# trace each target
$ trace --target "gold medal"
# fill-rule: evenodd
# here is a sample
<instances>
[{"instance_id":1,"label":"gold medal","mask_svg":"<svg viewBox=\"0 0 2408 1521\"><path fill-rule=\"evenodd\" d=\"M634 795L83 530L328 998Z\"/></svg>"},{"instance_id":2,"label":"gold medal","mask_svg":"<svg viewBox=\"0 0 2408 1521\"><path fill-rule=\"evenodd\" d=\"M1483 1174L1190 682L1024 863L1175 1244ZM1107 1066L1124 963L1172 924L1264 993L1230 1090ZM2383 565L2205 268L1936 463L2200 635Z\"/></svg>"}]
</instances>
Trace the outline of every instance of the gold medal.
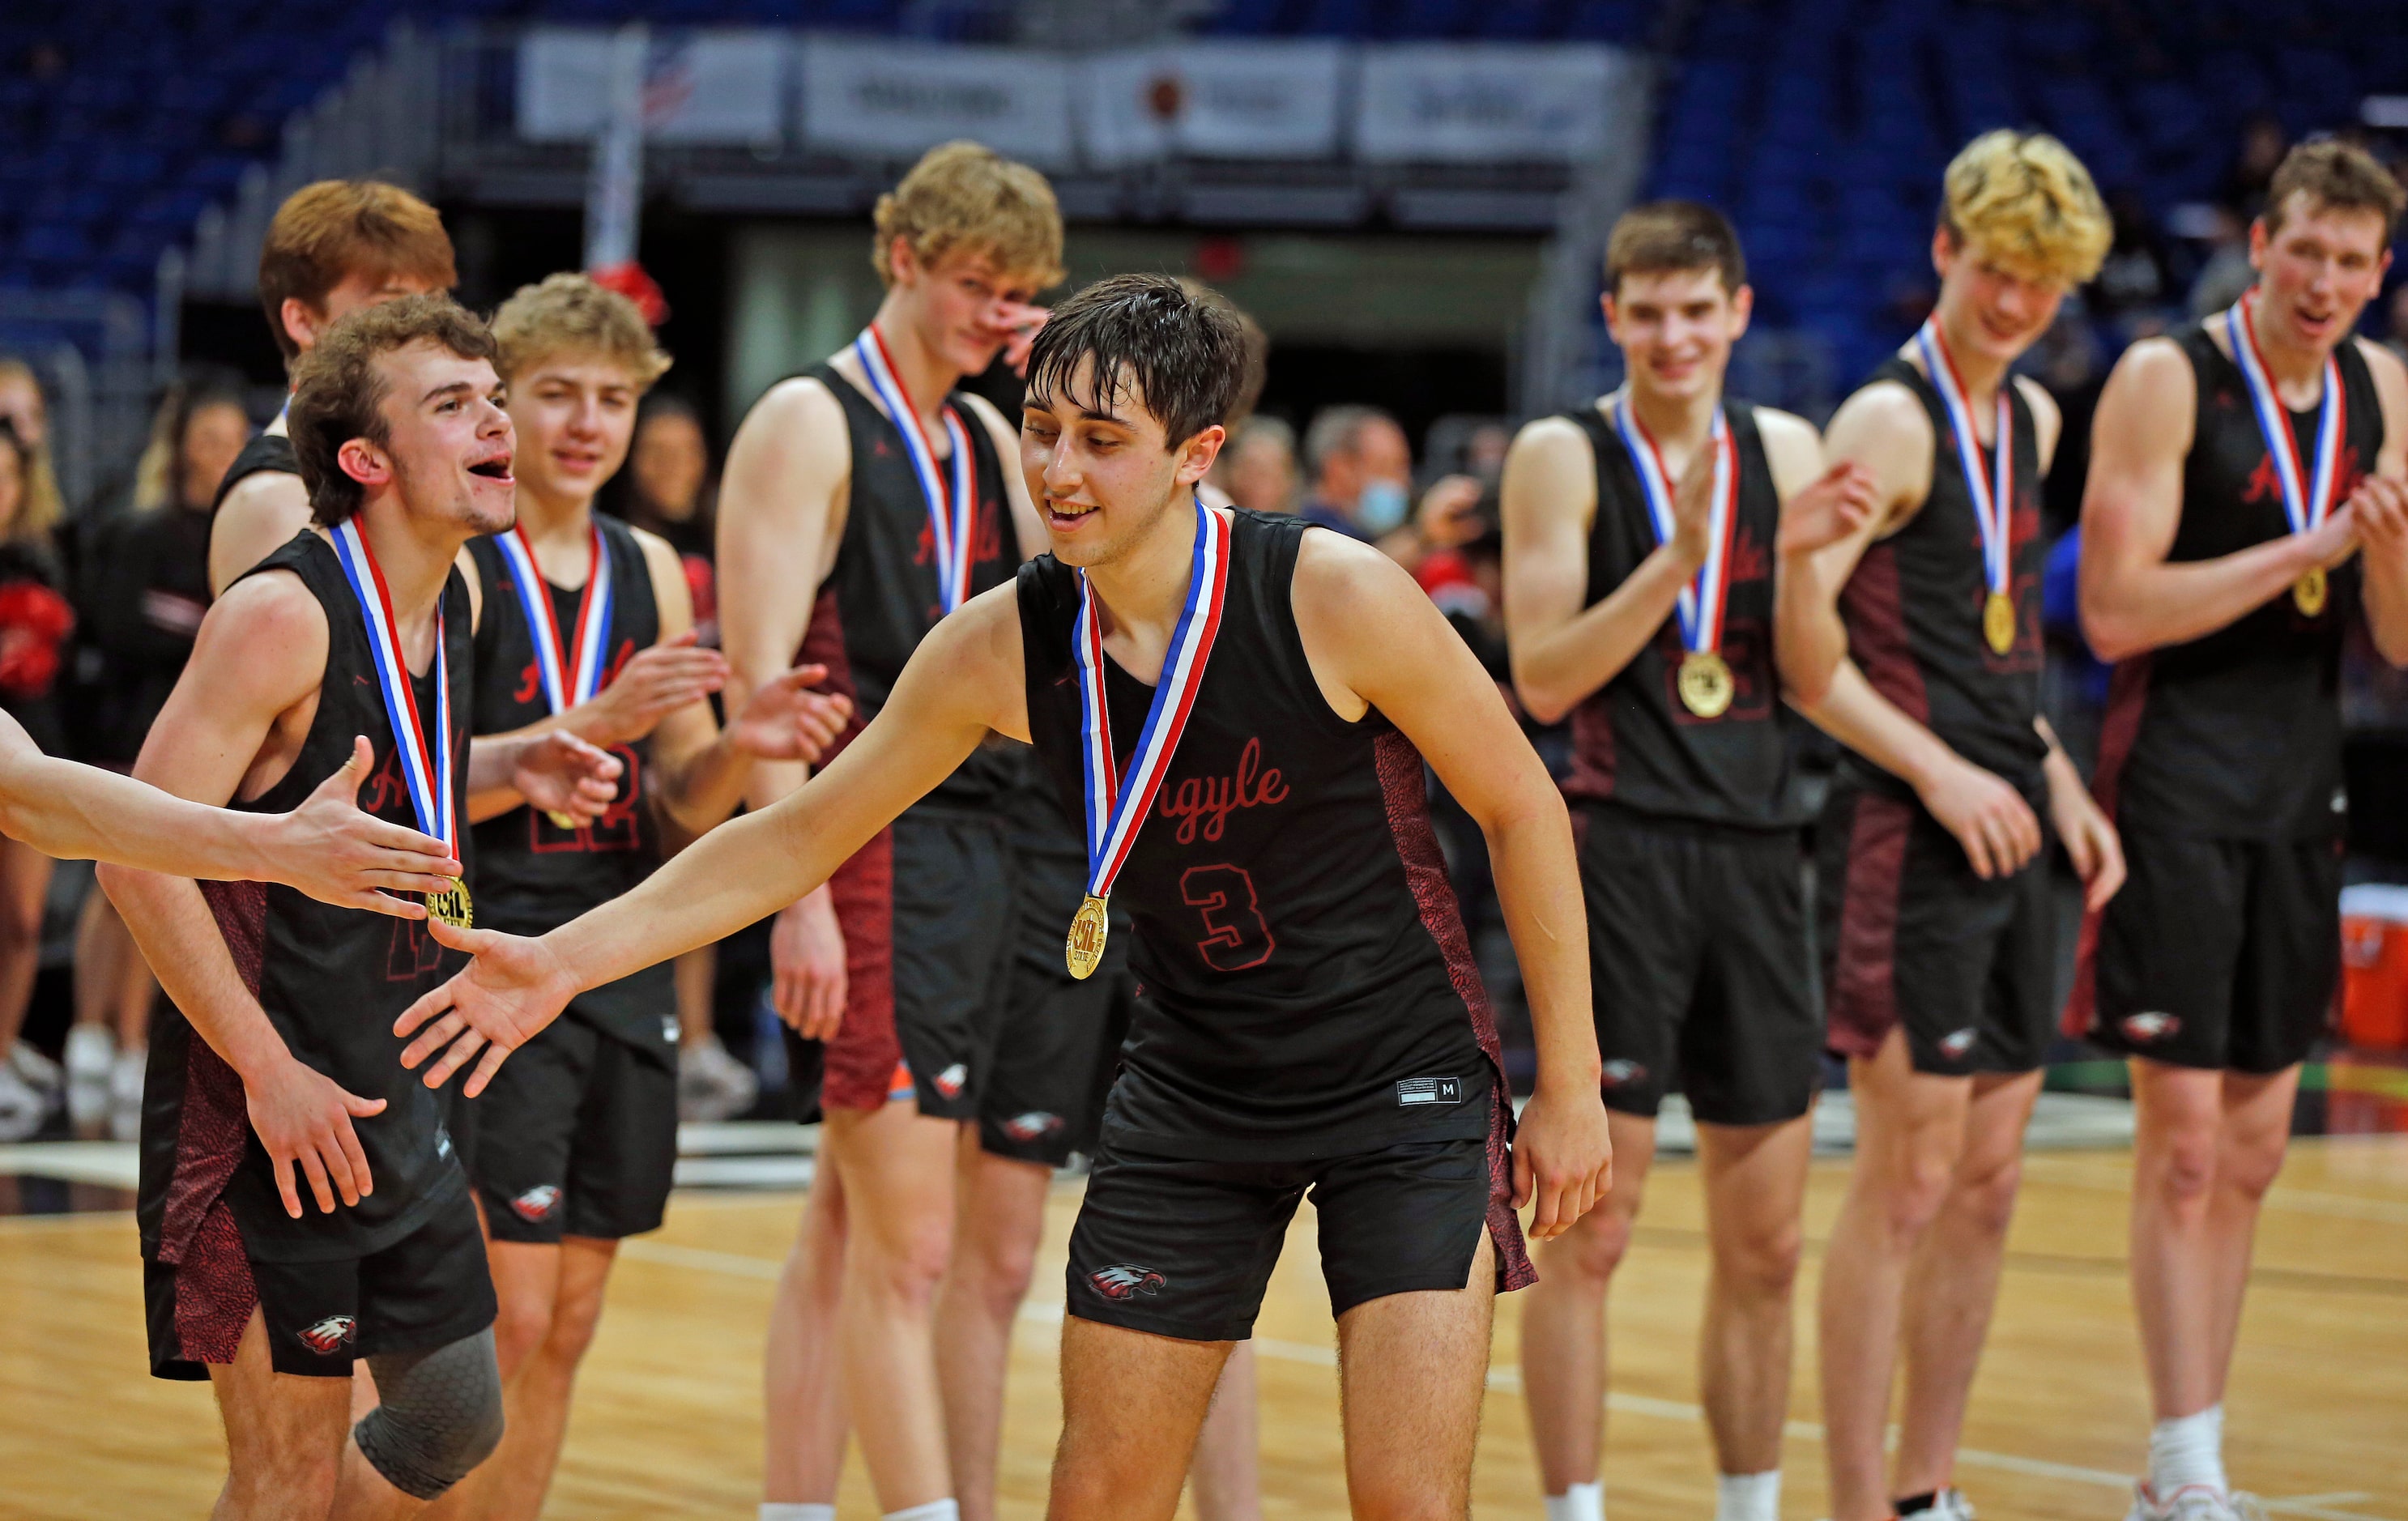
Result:
<instances>
[{"instance_id":1,"label":"gold medal","mask_svg":"<svg viewBox=\"0 0 2408 1521\"><path fill-rule=\"evenodd\" d=\"M1101 963L1109 930L1109 916L1106 898L1087 895L1075 914L1068 932L1066 952L1068 969L1074 979L1084 981L1094 973Z\"/></svg>"},{"instance_id":2,"label":"gold medal","mask_svg":"<svg viewBox=\"0 0 2408 1521\"><path fill-rule=\"evenodd\" d=\"M470 895L464 882L455 882L450 889L424 895L428 916L460 928L472 927L473 915Z\"/></svg>"},{"instance_id":3,"label":"gold medal","mask_svg":"<svg viewBox=\"0 0 2408 1521\"><path fill-rule=\"evenodd\" d=\"M2011 652L2015 642L2017 634L2015 607L2012 599L2004 593L1993 591L1985 600L1983 622L1985 639L1995 654L2005 655Z\"/></svg>"},{"instance_id":4,"label":"gold medal","mask_svg":"<svg viewBox=\"0 0 2408 1521\"><path fill-rule=\"evenodd\" d=\"M2293 583L2292 597L2298 609L2304 616L2315 617L2323 613L2329 599L2329 586L2328 573L2323 567L2307 570Z\"/></svg>"},{"instance_id":5,"label":"gold medal","mask_svg":"<svg viewBox=\"0 0 2408 1521\"><path fill-rule=\"evenodd\" d=\"M1727 663L1714 651L1694 651L1684 654L1677 672L1676 686L1683 704L1696 716L1705 719L1718 718L1731 707L1735 693L1735 682Z\"/></svg>"},{"instance_id":6,"label":"gold medal","mask_svg":"<svg viewBox=\"0 0 2408 1521\"><path fill-rule=\"evenodd\" d=\"M547 810L545 817L556 827L565 832L576 832L580 826L578 821L570 815L563 811L555 810Z\"/></svg>"}]
</instances>

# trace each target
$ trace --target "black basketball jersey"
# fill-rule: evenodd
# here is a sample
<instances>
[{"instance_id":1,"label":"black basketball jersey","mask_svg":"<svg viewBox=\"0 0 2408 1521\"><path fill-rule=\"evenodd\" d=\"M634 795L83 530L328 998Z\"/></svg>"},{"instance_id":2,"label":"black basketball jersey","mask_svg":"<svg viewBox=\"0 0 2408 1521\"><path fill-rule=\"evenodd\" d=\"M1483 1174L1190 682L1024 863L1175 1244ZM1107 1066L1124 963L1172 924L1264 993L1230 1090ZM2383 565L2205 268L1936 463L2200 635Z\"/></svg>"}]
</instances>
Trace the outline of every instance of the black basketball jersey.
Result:
<instances>
[{"instance_id":1,"label":"black basketball jersey","mask_svg":"<svg viewBox=\"0 0 2408 1521\"><path fill-rule=\"evenodd\" d=\"M152 1029L145 1090L138 1212L144 1249L159 1260L174 1263L221 1196L230 1205L250 1256L262 1260L322 1261L370 1254L404 1237L465 1182L441 1123L442 1098L399 1064L404 1042L391 1028L406 1007L458 969L464 958L438 946L422 923L326 905L281 884L248 882L200 883L236 969L294 1057L358 1097L386 1100L382 1113L351 1121L376 1186L355 1205L322 1215L307 1197L301 1220L284 1213L267 1156L249 1125L241 1081L172 1005L162 1008ZM354 735L371 739L376 763L357 800L365 812L417 827L358 603L326 538L304 531L249 572L293 571L324 608L329 645L316 713L290 771L257 798L226 805L241 812L281 813L299 804L351 755ZM466 589L455 571L443 592L443 638L450 677L456 800L466 772L472 652ZM434 742L436 662L411 686L430 743Z\"/></svg>"},{"instance_id":2,"label":"black basketball jersey","mask_svg":"<svg viewBox=\"0 0 2408 1521\"><path fill-rule=\"evenodd\" d=\"M845 409L851 453L850 487L843 532L834 563L819 592L796 662L824 664L830 671L824 689L847 694L855 705L853 718L821 764L831 761L879 713L913 651L943 614L928 507L896 424L832 366L824 363L806 373L824 384ZM973 452L976 496L969 596L1008 581L1019 561L1002 471L990 434L956 391L953 401ZM990 740L923 801L925 806L985 809L1010 790L1019 768L1007 748Z\"/></svg>"},{"instance_id":3,"label":"black basketball jersey","mask_svg":"<svg viewBox=\"0 0 2408 1521\"><path fill-rule=\"evenodd\" d=\"M234 487L250 476L261 473L281 473L298 476L300 472L296 454L288 435L262 432L249 439L222 479L210 507L212 517Z\"/></svg>"},{"instance_id":4,"label":"black basketball jersey","mask_svg":"<svg viewBox=\"0 0 2408 1521\"><path fill-rule=\"evenodd\" d=\"M2015 610L2014 639L2003 655L1991 650L1984 627L1988 588L1981 534L1945 406L1922 371L1896 355L1874 371L1867 384L1889 380L1907 386L1924 403L1935 438L1928 495L1905 526L1869 547L1839 600L1852 656L1874 689L1929 729L1961 757L2009 781L2036 804L2044 798L2044 745L2034 727L2043 659L2040 595L2045 560L2040 505L2042 481L2033 413L2019 387L2008 380L2013 438L2008 594ZM1843 759L1855 779L1894 796L1906 784L1851 752ZM1975 465L1991 480L1995 439Z\"/></svg>"},{"instance_id":5,"label":"black basketball jersey","mask_svg":"<svg viewBox=\"0 0 2408 1521\"><path fill-rule=\"evenodd\" d=\"M1572 713L1573 768L1563 788L1570 797L1612 802L1649 813L1754 827L1794 827L1804 822L1793 758L1794 725L1782 696L1772 652L1773 560L1781 508L1752 405L1727 401L1724 409L1739 467L1720 653L1732 671L1734 696L1727 710L1703 719L1681 702L1676 682L1684 653L1679 617L1674 614L1614 678L1582 700ZM1658 546L1636 466L1611 420L1594 404L1566 415L1587 434L1597 464L1598 505L1589 537L1586 606L1604 601Z\"/></svg>"},{"instance_id":6,"label":"black basketball jersey","mask_svg":"<svg viewBox=\"0 0 2408 1521\"><path fill-rule=\"evenodd\" d=\"M1490 1093L1505 1091L1488 1007L1427 815L1422 756L1377 710L1352 724L1332 711L1307 663L1290 596L1303 522L1235 510L1223 617L1182 739L1116 883L1111 904L1134 919L1130 966L1142 988L1104 1124L1116 1143L1140 1152L1200 1158L1298 1159L1371 1150L1398 1140L1469 1138L1488 1134ZM1031 739L1068 814L1083 819L1080 696L1070 646L1080 598L1076 573L1046 555L1020 570L1019 595ZM1105 676L1117 765L1135 748L1154 693L1106 658Z\"/></svg>"},{"instance_id":7,"label":"black basketball jersey","mask_svg":"<svg viewBox=\"0 0 2408 1521\"><path fill-rule=\"evenodd\" d=\"M657 823L644 794L652 750L648 739L610 747L624 768L616 799L603 815L583 826L563 829L542 811L523 805L475 825L475 897L480 925L516 934L539 935L637 886L662 860ZM472 733L494 734L522 729L551 715L532 629L497 541L480 538L469 545L484 601L476 644ZM649 564L632 528L615 519L595 514L610 570L610 609L602 679L606 688L637 653L658 642L662 629ZM580 996L572 1008L619 1036L655 1048L674 1040L663 1019L674 1013L672 973L666 962ZM565 667L573 667L584 588L564 588L545 581Z\"/></svg>"},{"instance_id":8,"label":"black basketball jersey","mask_svg":"<svg viewBox=\"0 0 2408 1521\"><path fill-rule=\"evenodd\" d=\"M2312 839L2335 837L2344 824L2339 678L2344 633L2360 605L2361 571L2355 557L2329 573L2326 603L2315 615L2300 610L2289 588L2219 630L2118 663L2101 735L2099 792L2122 823L2224 838ZM2218 558L2291 533L2274 468L2239 368L2198 323L2174 336L2194 370L2198 395L2192 445L2185 461L2181 514L2169 562ZM2337 507L2373 468L2386 436L2375 380L2354 340L2336 352L2344 406L2334 502ZM2313 452L2323 400L2316 409L2290 414L2303 457Z\"/></svg>"}]
</instances>

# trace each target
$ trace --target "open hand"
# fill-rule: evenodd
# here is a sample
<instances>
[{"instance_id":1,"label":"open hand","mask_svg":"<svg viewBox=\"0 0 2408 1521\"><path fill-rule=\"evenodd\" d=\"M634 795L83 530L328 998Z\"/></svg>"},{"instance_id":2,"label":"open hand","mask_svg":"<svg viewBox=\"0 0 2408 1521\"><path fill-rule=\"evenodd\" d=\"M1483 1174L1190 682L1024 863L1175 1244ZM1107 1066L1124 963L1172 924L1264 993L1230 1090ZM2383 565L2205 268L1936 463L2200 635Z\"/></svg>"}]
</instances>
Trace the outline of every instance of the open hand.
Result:
<instances>
[{"instance_id":1,"label":"open hand","mask_svg":"<svg viewBox=\"0 0 2408 1521\"><path fill-rule=\"evenodd\" d=\"M829 892L824 885L781 911L773 924L770 942L773 975L771 1005L781 1019L806 1040L825 1040L836 1033L841 1022L847 993L846 947Z\"/></svg>"},{"instance_id":2,"label":"open hand","mask_svg":"<svg viewBox=\"0 0 2408 1521\"><path fill-rule=\"evenodd\" d=\"M331 1079L285 1053L270 1071L241 1074L249 1120L272 1165L279 1193L289 1217L302 1219L304 1211L295 1180L296 1163L322 1213L333 1213L337 1193L345 1206L354 1206L373 1190L368 1166L351 1123L353 1118L376 1115L386 1108L385 1099L364 1099L344 1090Z\"/></svg>"},{"instance_id":3,"label":"open hand","mask_svg":"<svg viewBox=\"0 0 2408 1521\"><path fill-rule=\"evenodd\" d=\"M606 688L580 708L579 730L604 745L634 742L647 735L667 714L721 690L730 669L721 652L698 647L698 633L690 631L635 653Z\"/></svg>"},{"instance_id":4,"label":"open hand","mask_svg":"<svg viewBox=\"0 0 2408 1521\"><path fill-rule=\"evenodd\" d=\"M1612 1179L1612 1146L1605 1110L1594 1083L1570 1091L1551 1088L1542 1082L1523 1112L1512 1151L1512 1202L1517 1209L1535 1200L1536 1206L1527 1234L1534 1240L1547 1240L1564 1233L1607 1194Z\"/></svg>"},{"instance_id":5,"label":"open hand","mask_svg":"<svg viewBox=\"0 0 2408 1521\"><path fill-rule=\"evenodd\" d=\"M824 665L797 666L754 690L731 725L737 749L761 759L818 764L844 730L854 710L850 696L810 690L827 676Z\"/></svg>"},{"instance_id":6,"label":"open hand","mask_svg":"<svg viewBox=\"0 0 2408 1521\"><path fill-rule=\"evenodd\" d=\"M564 730L551 729L529 737L516 758L510 785L528 804L539 811L563 814L582 825L599 817L614 803L624 765L616 757Z\"/></svg>"},{"instance_id":7,"label":"open hand","mask_svg":"<svg viewBox=\"0 0 2408 1521\"><path fill-rule=\"evenodd\" d=\"M271 820L263 876L329 904L413 919L424 917L423 902L391 896L396 893L425 894L448 890L462 869L445 844L414 829L369 815L356 807L356 796L373 768L373 749L367 737L356 737L352 755L293 811Z\"/></svg>"},{"instance_id":8,"label":"open hand","mask_svg":"<svg viewBox=\"0 0 2408 1521\"><path fill-rule=\"evenodd\" d=\"M544 940L458 926L430 919L428 928L442 946L470 952L474 958L461 972L414 1002L394 1024L396 1037L417 1035L401 1054L402 1066L412 1070L441 1053L423 1079L428 1088L438 1088L482 1050L484 1055L462 1090L470 1098L481 1094L506 1057L552 1021L579 989L575 979Z\"/></svg>"},{"instance_id":9,"label":"open hand","mask_svg":"<svg viewBox=\"0 0 2408 1521\"><path fill-rule=\"evenodd\" d=\"M1998 775L1958 759L1919 793L1926 808L1962 845L1977 876L1985 879L2009 876L2021 869L2041 850L2042 839L2037 817L2019 792Z\"/></svg>"},{"instance_id":10,"label":"open hand","mask_svg":"<svg viewBox=\"0 0 2408 1521\"><path fill-rule=\"evenodd\" d=\"M1783 506L1777 537L1777 553L1783 557L1813 554L1862 530L1877 512L1875 476L1867 466L1852 460L1833 464L1818 480L1788 499Z\"/></svg>"},{"instance_id":11,"label":"open hand","mask_svg":"<svg viewBox=\"0 0 2408 1521\"><path fill-rule=\"evenodd\" d=\"M2049 802L2052 821L2080 880L2086 883L2085 907L2091 913L2102 910L2126 880L2127 866L2117 831L2086 789L2077 784L2061 782L2052 774Z\"/></svg>"}]
</instances>

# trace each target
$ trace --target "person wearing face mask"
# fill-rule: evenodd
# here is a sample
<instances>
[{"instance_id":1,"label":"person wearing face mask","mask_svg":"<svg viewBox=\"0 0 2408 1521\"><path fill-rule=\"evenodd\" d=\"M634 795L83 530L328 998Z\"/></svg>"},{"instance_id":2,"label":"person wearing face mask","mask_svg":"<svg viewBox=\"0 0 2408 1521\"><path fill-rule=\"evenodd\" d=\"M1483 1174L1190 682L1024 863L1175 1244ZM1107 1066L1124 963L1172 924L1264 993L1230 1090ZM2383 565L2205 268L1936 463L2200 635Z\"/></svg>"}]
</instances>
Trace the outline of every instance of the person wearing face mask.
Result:
<instances>
[{"instance_id":1,"label":"person wearing face mask","mask_svg":"<svg viewBox=\"0 0 2408 1521\"><path fill-rule=\"evenodd\" d=\"M1390 414L1373 407L1349 404L1326 408L1314 416L1304 439L1305 462L1312 482L1297 514L1309 523L1377 546L1410 571L1434 551L1457 548L1479 536L1483 526L1477 512L1483 493L1479 481L1459 474L1442 477L1425 493L1417 509L1411 495L1412 454L1403 428Z\"/></svg>"},{"instance_id":2,"label":"person wearing face mask","mask_svg":"<svg viewBox=\"0 0 2408 1521\"><path fill-rule=\"evenodd\" d=\"M1997 1286L2018 1183L2023 1132L2038 1093L2057 997L2047 841L2062 842L2095 910L2115 893L2126 871L2116 836L2041 715L2042 482L2059 435L2060 415L2045 391L2009 367L2048 328L2066 294L2098 272L2112 239L2111 222L2089 173L2058 140L2001 129L1971 142L1948 166L1930 253L1941 289L1928 322L1843 403L1828 428L1825 454L1871 472L1874 505L1859 525L1826 547L1783 546L1776 612L1775 655L1794 704L1846 748L1818 826L1818 895L1830 1047L1847 1056L1857 1121L1855 1164L1822 1271L1819 1345L1834 1521L1924 1514L1943 1521L1971 1514L1952 1481L1956 1446ZM1901 1346L1905 1385L1894 1485L1884 1457L1888 1409Z\"/></svg>"}]
</instances>

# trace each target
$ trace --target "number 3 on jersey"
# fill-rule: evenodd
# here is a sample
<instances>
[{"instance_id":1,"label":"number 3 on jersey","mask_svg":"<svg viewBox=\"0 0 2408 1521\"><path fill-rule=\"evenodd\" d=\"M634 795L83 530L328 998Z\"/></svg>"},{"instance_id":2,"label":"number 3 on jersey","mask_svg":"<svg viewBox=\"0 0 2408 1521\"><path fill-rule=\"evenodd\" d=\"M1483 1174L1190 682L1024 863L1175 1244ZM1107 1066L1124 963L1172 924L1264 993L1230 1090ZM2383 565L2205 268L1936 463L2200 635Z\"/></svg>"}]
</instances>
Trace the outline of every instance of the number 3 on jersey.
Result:
<instances>
[{"instance_id":1,"label":"number 3 on jersey","mask_svg":"<svg viewBox=\"0 0 2408 1521\"><path fill-rule=\"evenodd\" d=\"M1182 901L1197 911L1206 933L1196 944L1199 954L1215 970L1233 972L1260 966L1270 957L1276 943L1260 911L1254 886L1247 870L1233 865L1222 864L1189 868L1181 878Z\"/></svg>"}]
</instances>

